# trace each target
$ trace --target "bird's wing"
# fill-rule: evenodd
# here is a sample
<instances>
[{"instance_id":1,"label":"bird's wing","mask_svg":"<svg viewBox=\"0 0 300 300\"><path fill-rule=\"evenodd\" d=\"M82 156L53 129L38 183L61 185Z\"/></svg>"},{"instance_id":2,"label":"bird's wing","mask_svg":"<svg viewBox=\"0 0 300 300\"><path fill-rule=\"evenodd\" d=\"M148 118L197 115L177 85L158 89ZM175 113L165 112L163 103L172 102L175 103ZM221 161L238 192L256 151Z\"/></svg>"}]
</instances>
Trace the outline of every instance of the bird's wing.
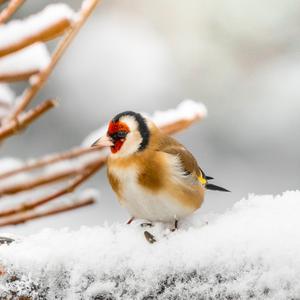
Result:
<instances>
[{"instance_id":1,"label":"bird's wing","mask_svg":"<svg viewBox=\"0 0 300 300\"><path fill-rule=\"evenodd\" d=\"M159 144L159 148L158 150L178 157L180 160L181 166L185 176L191 177L196 181L200 180L199 181L204 185L206 182L204 173L202 171L193 155L181 144L171 137L169 136L164 136L161 140ZM203 178L203 180L200 179Z\"/></svg>"},{"instance_id":2,"label":"bird's wing","mask_svg":"<svg viewBox=\"0 0 300 300\"><path fill-rule=\"evenodd\" d=\"M179 157L181 164L181 166L185 174L186 179L190 180L188 182L198 183L200 182L206 189L222 191L229 192L229 190L219 186L209 183L208 180L214 179L212 177L206 176L202 169L199 166L196 160L192 154L181 144L171 137L166 135L162 135L159 139L157 144L158 148L157 150Z\"/></svg>"}]
</instances>

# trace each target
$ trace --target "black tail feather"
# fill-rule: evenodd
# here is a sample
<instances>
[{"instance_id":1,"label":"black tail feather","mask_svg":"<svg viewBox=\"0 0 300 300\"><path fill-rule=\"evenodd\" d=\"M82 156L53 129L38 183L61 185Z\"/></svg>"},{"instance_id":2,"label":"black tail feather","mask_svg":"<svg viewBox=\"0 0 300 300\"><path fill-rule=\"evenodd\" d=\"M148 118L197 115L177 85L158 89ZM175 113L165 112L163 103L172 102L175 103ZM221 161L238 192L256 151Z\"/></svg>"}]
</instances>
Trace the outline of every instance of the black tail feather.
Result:
<instances>
[{"instance_id":1,"label":"black tail feather","mask_svg":"<svg viewBox=\"0 0 300 300\"><path fill-rule=\"evenodd\" d=\"M230 192L230 191L226 189L216 185L209 183L205 185L205 188L209 190L213 190L226 192Z\"/></svg>"},{"instance_id":2,"label":"black tail feather","mask_svg":"<svg viewBox=\"0 0 300 300\"><path fill-rule=\"evenodd\" d=\"M214 178L210 176L205 176L205 179L208 180L213 180Z\"/></svg>"}]
</instances>

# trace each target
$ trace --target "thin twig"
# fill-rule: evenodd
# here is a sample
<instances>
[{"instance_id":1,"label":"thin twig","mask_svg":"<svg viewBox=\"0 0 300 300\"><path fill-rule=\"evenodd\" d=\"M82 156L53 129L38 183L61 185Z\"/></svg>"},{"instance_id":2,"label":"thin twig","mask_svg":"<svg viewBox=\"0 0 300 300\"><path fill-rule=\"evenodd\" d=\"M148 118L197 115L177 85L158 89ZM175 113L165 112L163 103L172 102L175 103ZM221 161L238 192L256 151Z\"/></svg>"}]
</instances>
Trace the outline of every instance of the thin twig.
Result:
<instances>
[{"instance_id":1,"label":"thin twig","mask_svg":"<svg viewBox=\"0 0 300 300\"><path fill-rule=\"evenodd\" d=\"M28 163L22 166L6 172L0 174L0 180L13 176L17 174L30 171L49 165L63 160L67 160L76 158L86 154L99 151L102 148L98 148L94 147L92 148L78 148L70 150L65 152L47 156Z\"/></svg>"},{"instance_id":2,"label":"thin twig","mask_svg":"<svg viewBox=\"0 0 300 300\"><path fill-rule=\"evenodd\" d=\"M90 0L87 5L83 7L80 13L79 18L71 27L64 37L59 43L57 47L52 56L50 64L43 70L37 75L37 79L35 83L24 92L23 98L16 107L9 118L11 120L15 119L27 106L44 85L57 63L73 39L79 31L89 16L95 8L99 1L100 0Z\"/></svg>"},{"instance_id":3,"label":"thin twig","mask_svg":"<svg viewBox=\"0 0 300 300\"><path fill-rule=\"evenodd\" d=\"M32 109L22 115L18 116L16 120L9 121L9 123L5 124L1 127L0 128L0 140L6 139L8 137L15 134L24 129L38 118L49 110L53 108L58 104L55 100L46 100Z\"/></svg>"},{"instance_id":4,"label":"thin twig","mask_svg":"<svg viewBox=\"0 0 300 300\"><path fill-rule=\"evenodd\" d=\"M8 21L11 17L18 9L24 2L26 0L11 0L8 5L5 9L1 11L0 16L0 24L2 24Z\"/></svg>"},{"instance_id":5,"label":"thin twig","mask_svg":"<svg viewBox=\"0 0 300 300\"><path fill-rule=\"evenodd\" d=\"M28 212L17 214L11 217L5 218L1 220L0 221L0 227L4 227L4 226L21 224L26 222L32 220L61 213L79 208L90 205L95 203L95 199L93 198L86 198L88 199L79 200L75 202L68 204L63 204L59 206L42 211L35 211L35 210Z\"/></svg>"},{"instance_id":6,"label":"thin twig","mask_svg":"<svg viewBox=\"0 0 300 300\"><path fill-rule=\"evenodd\" d=\"M91 167L86 169L79 175L74 178L67 186L60 189L48 195L39 198L33 201L29 202L25 202L15 207L10 208L0 211L0 217L8 216L30 210L45 204L64 195L72 192L80 185L100 169L105 163L105 159L100 159Z\"/></svg>"},{"instance_id":7,"label":"thin twig","mask_svg":"<svg viewBox=\"0 0 300 300\"><path fill-rule=\"evenodd\" d=\"M10 73L4 74L0 74L0 82L10 82L25 81L29 80L31 76L36 75L40 72L39 71L38 69L35 70L27 71L16 73L18 72L14 73L8 74Z\"/></svg>"}]
</instances>

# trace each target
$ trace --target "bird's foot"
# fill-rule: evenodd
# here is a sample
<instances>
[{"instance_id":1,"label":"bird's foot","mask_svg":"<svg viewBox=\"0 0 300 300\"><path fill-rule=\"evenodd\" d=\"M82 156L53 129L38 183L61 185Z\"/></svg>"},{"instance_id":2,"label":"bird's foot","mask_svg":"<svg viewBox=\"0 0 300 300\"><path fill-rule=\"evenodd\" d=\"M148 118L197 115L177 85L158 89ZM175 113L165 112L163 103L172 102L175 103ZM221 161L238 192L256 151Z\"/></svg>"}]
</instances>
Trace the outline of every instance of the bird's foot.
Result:
<instances>
[{"instance_id":1,"label":"bird's foot","mask_svg":"<svg viewBox=\"0 0 300 300\"><path fill-rule=\"evenodd\" d=\"M155 243L156 241L155 237L150 232L146 231L144 231L144 235L147 241L151 244Z\"/></svg>"},{"instance_id":2,"label":"bird's foot","mask_svg":"<svg viewBox=\"0 0 300 300\"><path fill-rule=\"evenodd\" d=\"M174 224L174 228L171 229L171 232L176 232L174 231L178 230L178 220L175 220Z\"/></svg>"},{"instance_id":3,"label":"bird's foot","mask_svg":"<svg viewBox=\"0 0 300 300\"><path fill-rule=\"evenodd\" d=\"M153 224L149 222L146 222L139 225L144 228L145 227L153 227L154 225Z\"/></svg>"}]
</instances>

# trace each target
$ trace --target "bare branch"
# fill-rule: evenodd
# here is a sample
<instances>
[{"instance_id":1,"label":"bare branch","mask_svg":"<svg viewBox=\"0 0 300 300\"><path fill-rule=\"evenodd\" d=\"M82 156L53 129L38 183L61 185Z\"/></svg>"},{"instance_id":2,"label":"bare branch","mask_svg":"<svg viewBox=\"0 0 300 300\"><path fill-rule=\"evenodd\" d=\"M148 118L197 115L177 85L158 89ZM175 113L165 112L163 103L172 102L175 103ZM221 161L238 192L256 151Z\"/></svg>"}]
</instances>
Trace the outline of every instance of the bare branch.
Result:
<instances>
[{"instance_id":1,"label":"bare branch","mask_svg":"<svg viewBox=\"0 0 300 300\"><path fill-rule=\"evenodd\" d=\"M57 47L52 56L51 62L44 70L40 72L35 83L29 88L24 92L23 98L15 108L13 112L9 118L11 120L15 119L27 106L43 86L47 80L57 63L73 39L79 31L89 16L95 8L99 1L100 0L91 0L82 9L80 13L77 21L73 23L71 27L68 31L64 37L59 43Z\"/></svg>"},{"instance_id":2,"label":"bare branch","mask_svg":"<svg viewBox=\"0 0 300 300\"><path fill-rule=\"evenodd\" d=\"M28 221L36 219L61 213L79 208L90 205L95 203L95 199L93 198L88 198L86 199L78 200L78 201L68 204L63 204L59 206L42 211L35 211L35 210L23 213L20 213L15 215L11 217L1 219L0 222L0 227L11 225L15 225L24 223Z\"/></svg>"},{"instance_id":3,"label":"bare branch","mask_svg":"<svg viewBox=\"0 0 300 300\"><path fill-rule=\"evenodd\" d=\"M27 71L17 73L7 74L0 74L0 82L11 82L22 81L26 81L30 79L30 77L39 73L39 70L37 69L25 72Z\"/></svg>"},{"instance_id":4,"label":"bare branch","mask_svg":"<svg viewBox=\"0 0 300 300\"><path fill-rule=\"evenodd\" d=\"M38 118L49 110L53 108L58 104L55 100L47 100L20 116L15 120L13 120L6 124L1 127L0 128L0 140L6 139L8 137L15 134L24 129L30 124Z\"/></svg>"},{"instance_id":5,"label":"bare branch","mask_svg":"<svg viewBox=\"0 0 300 300\"><path fill-rule=\"evenodd\" d=\"M1 11L0 16L0 24L2 24L8 21L11 17L18 9L24 2L26 0L11 0L8 5L5 9Z\"/></svg>"}]
</instances>

